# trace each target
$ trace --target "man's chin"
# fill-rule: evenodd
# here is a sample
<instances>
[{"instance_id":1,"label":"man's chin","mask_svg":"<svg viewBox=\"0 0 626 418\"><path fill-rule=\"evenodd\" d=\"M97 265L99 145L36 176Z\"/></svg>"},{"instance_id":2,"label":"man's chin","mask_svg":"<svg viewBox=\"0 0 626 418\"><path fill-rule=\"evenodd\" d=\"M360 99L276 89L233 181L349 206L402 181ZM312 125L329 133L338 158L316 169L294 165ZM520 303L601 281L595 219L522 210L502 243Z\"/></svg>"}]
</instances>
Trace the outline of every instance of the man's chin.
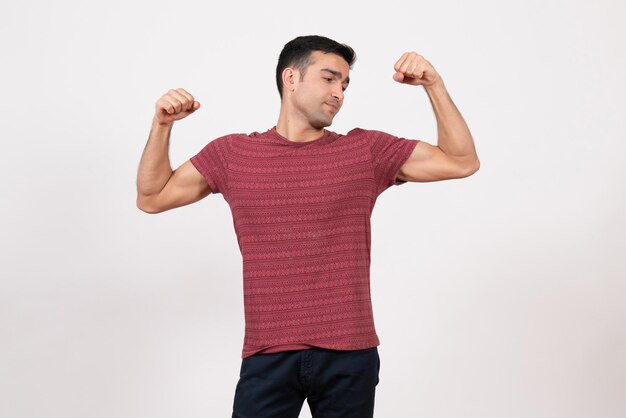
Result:
<instances>
[{"instance_id":1,"label":"man's chin","mask_svg":"<svg viewBox=\"0 0 626 418\"><path fill-rule=\"evenodd\" d=\"M331 126L333 121L333 118L327 118L329 119L324 119L318 120L313 124L312 124L315 128L320 129Z\"/></svg>"}]
</instances>

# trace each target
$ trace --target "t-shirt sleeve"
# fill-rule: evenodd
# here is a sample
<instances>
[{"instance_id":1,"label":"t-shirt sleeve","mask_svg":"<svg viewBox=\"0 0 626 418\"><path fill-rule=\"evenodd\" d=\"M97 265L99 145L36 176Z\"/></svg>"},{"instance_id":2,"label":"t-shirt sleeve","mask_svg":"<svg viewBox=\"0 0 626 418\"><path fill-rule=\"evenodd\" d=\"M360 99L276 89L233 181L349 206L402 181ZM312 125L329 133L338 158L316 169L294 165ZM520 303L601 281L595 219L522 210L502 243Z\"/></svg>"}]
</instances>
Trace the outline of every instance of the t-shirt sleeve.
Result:
<instances>
[{"instance_id":1,"label":"t-shirt sleeve","mask_svg":"<svg viewBox=\"0 0 626 418\"><path fill-rule=\"evenodd\" d=\"M378 195L391 186L396 185L401 185L408 182L397 178L399 172L402 165L406 162L419 141L418 139L408 139L392 135L385 132L374 130L359 130L366 135L370 146L372 162Z\"/></svg>"},{"instance_id":2,"label":"t-shirt sleeve","mask_svg":"<svg viewBox=\"0 0 626 418\"><path fill-rule=\"evenodd\" d=\"M227 137L221 137L213 140L207 144L196 154L190 158L190 161L206 180L212 192L216 194L223 194L227 187L227 152L228 148Z\"/></svg>"}]
</instances>

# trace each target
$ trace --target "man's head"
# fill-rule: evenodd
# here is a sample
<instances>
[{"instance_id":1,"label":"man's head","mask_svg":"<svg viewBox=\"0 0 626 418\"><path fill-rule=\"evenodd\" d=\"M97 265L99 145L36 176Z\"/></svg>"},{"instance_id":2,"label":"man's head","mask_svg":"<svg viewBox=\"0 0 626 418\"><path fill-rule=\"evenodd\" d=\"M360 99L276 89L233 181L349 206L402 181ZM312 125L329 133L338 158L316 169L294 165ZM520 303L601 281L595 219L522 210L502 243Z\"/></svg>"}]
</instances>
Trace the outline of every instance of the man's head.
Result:
<instances>
[{"instance_id":1,"label":"man's head","mask_svg":"<svg viewBox=\"0 0 626 418\"><path fill-rule=\"evenodd\" d=\"M276 81L281 100L287 99L288 105L309 119L315 127L329 126L334 116L339 110L343 102L343 93L349 82L349 71L356 59L356 55L353 49L347 45L339 43L326 37L312 35L298 37L287 43L280 54L276 70ZM285 92L289 97L284 97Z\"/></svg>"}]
</instances>

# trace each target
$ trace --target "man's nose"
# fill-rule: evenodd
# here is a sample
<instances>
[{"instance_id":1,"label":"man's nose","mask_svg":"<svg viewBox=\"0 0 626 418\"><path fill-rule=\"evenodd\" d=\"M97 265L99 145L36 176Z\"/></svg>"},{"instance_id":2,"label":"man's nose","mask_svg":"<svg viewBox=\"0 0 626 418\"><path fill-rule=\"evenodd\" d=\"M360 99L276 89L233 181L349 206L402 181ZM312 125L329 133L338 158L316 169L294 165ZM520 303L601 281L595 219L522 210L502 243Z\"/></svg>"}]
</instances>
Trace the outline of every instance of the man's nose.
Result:
<instances>
[{"instance_id":1,"label":"man's nose","mask_svg":"<svg viewBox=\"0 0 626 418\"><path fill-rule=\"evenodd\" d=\"M343 91L341 86L338 91L336 88L332 93L332 96L337 99L340 103L343 101L344 96Z\"/></svg>"}]
</instances>

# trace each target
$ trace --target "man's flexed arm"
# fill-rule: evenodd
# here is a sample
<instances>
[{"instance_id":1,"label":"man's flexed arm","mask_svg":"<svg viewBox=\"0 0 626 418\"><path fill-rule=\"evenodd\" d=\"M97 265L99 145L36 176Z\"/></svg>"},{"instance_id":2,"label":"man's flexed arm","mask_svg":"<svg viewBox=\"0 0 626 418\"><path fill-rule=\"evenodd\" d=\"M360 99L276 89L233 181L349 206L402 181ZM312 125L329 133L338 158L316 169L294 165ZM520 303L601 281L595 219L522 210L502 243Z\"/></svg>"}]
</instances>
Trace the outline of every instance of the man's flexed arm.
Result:
<instances>
[{"instance_id":1,"label":"man's flexed arm","mask_svg":"<svg viewBox=\"0 0 626 418\"><path fill-rule=\"evenodd\" d=\"M410 181L433 181L464 177L471 175L479 169L480 165L471 133L461 114L453 102L448 93L441 77L431 64L423 57L415 52L408 52L403 54L394 66L395 72L393 79L397 82L416 86L423 85L427 92L437 120L438 132L437 147L421 140L407 161L401 168L399 178Z\"/></svg>"},{"instance_id":2,"label":"man's flexed arm","mask_svg":"<svg viewBox=\"0 0 626 418\"><path fill-rule=\"evenodd\" d=\"M208 195L211 191L206 181L190 162L186 162L172 172L168 154L170 134L174 121L182 119L200 108L200 103L194 100L193 96L183 89L170 90L157 101L155 107L155 112L148 141L143 151L137 175L137 208L149 213L155 213L192 203Z\"/></svg>"}]
</instances>

